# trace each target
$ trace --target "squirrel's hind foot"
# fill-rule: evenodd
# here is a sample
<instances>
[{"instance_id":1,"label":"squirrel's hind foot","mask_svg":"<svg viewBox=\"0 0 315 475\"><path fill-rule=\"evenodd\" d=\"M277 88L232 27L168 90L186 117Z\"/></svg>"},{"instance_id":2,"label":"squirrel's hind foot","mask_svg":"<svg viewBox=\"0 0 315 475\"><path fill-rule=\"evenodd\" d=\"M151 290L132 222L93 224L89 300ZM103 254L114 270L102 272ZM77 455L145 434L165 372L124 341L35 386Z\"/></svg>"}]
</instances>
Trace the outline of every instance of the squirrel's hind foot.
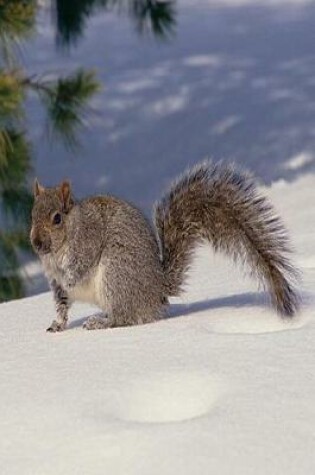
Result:
<instances>
[{"instance_id":1,"label":"squirrel's hind foot","mask_svg":"<svg viewBox=\"0 0 315 475\"><path fill-rule=\"evenodd\" d=\"M102 313L98 314L96 314L89 317L88 318L83 324L83 328L87 330L94 330L110 328L111 326L111 322L109 318L105 315Z\"/></svg>"}]
</instances>

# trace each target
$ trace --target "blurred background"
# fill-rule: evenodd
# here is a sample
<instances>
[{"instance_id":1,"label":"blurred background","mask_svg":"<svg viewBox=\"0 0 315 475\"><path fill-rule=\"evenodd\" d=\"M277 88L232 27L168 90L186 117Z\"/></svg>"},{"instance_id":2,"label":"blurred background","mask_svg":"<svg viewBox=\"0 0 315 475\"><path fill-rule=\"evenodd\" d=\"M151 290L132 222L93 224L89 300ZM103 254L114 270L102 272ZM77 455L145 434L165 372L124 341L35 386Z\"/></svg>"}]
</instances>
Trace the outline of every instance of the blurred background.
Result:
<instances>
[{"instance_id":1,"label":"blurred background","mask_svg":"<svg viewBox=\"0 0 315 475\"><path fill-rule=\"evenodd\" d=\"M91 194L112 193L135 203L150 215L152 204L161 194L168 182L187 167L207 157L217 160L233 161L256 174L261 183L268 185L277 180L294 181L298 176L315 171L315 1L299 0L60 0L43 1L0 0L0 302L40 292L48 288L37 261L31 252L28 239L32 182L35 175L45 185L54 185L64 178L70 178L77 198Z\"/></svg>"}]
</instances>

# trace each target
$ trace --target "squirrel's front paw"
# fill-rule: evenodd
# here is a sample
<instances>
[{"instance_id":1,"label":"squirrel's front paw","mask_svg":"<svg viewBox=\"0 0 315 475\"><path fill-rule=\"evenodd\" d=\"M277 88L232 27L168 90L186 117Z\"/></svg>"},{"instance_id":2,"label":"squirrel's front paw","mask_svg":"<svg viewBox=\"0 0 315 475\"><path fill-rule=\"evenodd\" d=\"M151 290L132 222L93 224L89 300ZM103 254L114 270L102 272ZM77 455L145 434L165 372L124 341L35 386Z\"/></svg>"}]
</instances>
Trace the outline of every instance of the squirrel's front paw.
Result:
<instances>
[{"instance_id":1,"label":"squirrel's front paw","mask_svg":"<svg viewBox=\"0 0 315 475\"><path fill-rule=\"evenodd\" d=\"M55 319L50 326L50 327L45 331L54 333L56 332L60 332L65 330L65 324L58 322Z\"/></svg>"}]
</instances>

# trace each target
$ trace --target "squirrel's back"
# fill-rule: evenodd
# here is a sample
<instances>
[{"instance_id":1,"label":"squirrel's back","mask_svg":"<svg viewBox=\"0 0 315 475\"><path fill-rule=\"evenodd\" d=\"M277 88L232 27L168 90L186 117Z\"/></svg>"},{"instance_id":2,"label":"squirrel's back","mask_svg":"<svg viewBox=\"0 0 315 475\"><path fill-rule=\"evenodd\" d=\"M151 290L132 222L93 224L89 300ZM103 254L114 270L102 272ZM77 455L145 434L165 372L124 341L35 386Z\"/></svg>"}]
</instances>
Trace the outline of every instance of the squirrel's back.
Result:
<instances>
[{"instance_id":1,"label":"squirrel's back","mask_svg":"<svg viewBox=\"0 0 315 475\"><path fill-rule=\"evenodd\" d=\"M127 202L113 196L99 196L85 199L79 203L81 219L87 226L91 226L90 214L97 215L97 232L102 243L100 264L103 268L103 288L106 294L110 293L117 309L117 317L120 326L135 323L147 323L163 316L166 299L165 282L157 240L151 224L138 208ZM108 301L108 294L105 299Z\"/></svg>"}]
</instances>

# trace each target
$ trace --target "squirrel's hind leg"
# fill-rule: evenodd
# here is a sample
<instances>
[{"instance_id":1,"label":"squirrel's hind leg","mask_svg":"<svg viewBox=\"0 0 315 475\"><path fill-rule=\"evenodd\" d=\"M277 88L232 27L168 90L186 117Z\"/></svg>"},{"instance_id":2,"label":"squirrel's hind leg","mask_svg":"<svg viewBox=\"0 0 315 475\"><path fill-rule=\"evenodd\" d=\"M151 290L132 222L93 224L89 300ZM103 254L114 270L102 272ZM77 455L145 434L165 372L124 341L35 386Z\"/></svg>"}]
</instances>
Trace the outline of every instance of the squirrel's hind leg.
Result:
<instances>
[{"instance_id":1,"label":"squirrel's hind leg","mask_svg":"<svg viewBox=\"0 0 315 475\"><path fill-rule=\"evenodd\" d=\"M83 323L83 328L87 330L94 330L110 328L112 325L112 321L108 316L103 313L99 313L97 314L92 315Z\"/></svg>"}]
</instances>

